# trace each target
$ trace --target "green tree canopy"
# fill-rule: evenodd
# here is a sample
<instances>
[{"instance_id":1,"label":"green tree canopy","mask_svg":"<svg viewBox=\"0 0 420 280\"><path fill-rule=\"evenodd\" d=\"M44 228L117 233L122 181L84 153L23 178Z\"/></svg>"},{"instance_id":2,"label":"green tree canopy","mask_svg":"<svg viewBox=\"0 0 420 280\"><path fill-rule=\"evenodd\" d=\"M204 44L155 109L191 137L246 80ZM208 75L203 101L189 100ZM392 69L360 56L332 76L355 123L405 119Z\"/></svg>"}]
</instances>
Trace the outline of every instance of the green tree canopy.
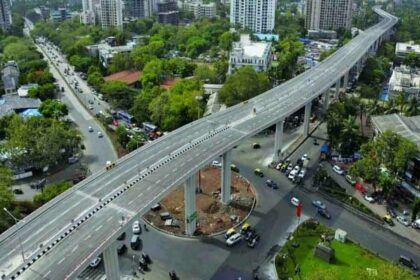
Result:
<instances>
[{"instance_id":1,"label":"green tree canopy","mask_svg":"<svg viewBox=\"0 0 420 280\"><path fill-rule=\"evenodd\" d=\"M103 94L105 99L109 102L116 108L127 110L131 108L134 98L137 94L137 90L130 87L124 83L120 81L107 81L102 85L101 90Z\"/></svg>"},{"instance_id":2,"label":"green tree canopy","mask_svg":"<svg viewBox=\"0 0 420 280\"><path fill-rule=\"evenodd\" d=\"M43 115L44 117L57 119L61 117L65 116L68 114L68 110L67 105L58 100L53 100L49 99L44 101L43 101L39 109L39 110Z\"/></svg>"}]
</instances>

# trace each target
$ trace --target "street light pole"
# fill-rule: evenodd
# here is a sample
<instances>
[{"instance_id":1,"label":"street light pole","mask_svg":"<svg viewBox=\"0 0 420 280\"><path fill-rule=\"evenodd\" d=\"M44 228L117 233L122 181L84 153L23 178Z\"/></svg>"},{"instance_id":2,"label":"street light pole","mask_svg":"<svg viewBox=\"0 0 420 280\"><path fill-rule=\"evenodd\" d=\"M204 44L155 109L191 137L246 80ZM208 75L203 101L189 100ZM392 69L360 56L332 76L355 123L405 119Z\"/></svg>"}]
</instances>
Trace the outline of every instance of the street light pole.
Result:
<instances>
[{"instance_id":1,"label":"street light pole","mask_svg":"<svg viewBox=\"0 0 420 280\"><path fill-rule=\"evenodd\" d=\"M18 237L19 244L21 252L21 257L22 255L23 262L25 262L25 259L23 247L21 237L19 233L17 233ZM4 207L3 210L11 217L12 217L16 224L19 222L19 218L18 220L12 213L8 211L8 209Z\"/></svg>"}]
</instances>

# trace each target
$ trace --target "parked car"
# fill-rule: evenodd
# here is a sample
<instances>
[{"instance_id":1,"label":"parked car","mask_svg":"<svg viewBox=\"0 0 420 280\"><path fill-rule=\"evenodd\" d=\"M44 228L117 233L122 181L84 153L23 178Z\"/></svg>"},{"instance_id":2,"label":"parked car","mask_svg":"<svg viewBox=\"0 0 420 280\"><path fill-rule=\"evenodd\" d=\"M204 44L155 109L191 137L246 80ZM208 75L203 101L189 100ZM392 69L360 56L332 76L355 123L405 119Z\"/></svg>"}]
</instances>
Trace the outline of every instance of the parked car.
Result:
<instances>
[{"instance_id":1,"label":"parked car","mask_svg":"<svg viewBox=\"0 0 420 280\"><path fill-rule=\"evenodd\" d=\"M396 217L397 221L405 226L409 226L409 222L407 218L403 216L399 215L401 216L398 216Z\"/></svg>"},{"instance_id":2,"label":"parked car","mask_svg":"<svg viewBox=\"0 0 420 280\"><path fill-rule=\"evenodd\" d=\"M333 171L340 175L343 175L344 174L344 170L339 167L338 165L334 165L332 169Z\"/></svg>"},{"instance_id":3,"label":"parked car","mask_svg":"<svg viewBox=\"0 0 420 280\"><path fill-rule=\"evenodd\" d=\"M133 222L132 226L132 230L133 234L139 234L141 233L141 229L140 222L137 220Z\"/></svg>"},{"instance_id":4,"label":"parked car","mask_svg":"<svg viewBox=\"0 0 420 280\"><path fill-rule=\"evenodd\" d=\"M242 235L239 233L237 233L233 235L226 240L226 244L227 246L231 246L241 241L242 239Z\"/></svg>"},{"instance_id":5,"label":"parked car","mask_svg":"<svg viewBox=\"0 0 420 280\"><path fill-rule=\"evenodd\" d=\"M352 185L355 185L356 184L356 180L350 175L346 175L345 178L348 183Z\"/></svg>"},{"instance_id":6,"label":"parked car","mask_svg":"<svg viewBox=\"0 0 420 280\"><path fill-rule=\"evenodd\" d=\"M18 189L13 189L13 193L18 195L22 195L24 192L23 193L22 189L16 188Z\"/></svg>"},{"instance_id":7,"label":"parked car","mask_svg":"<svg viewBox=\"0 0 420 280\"><path fill-rule=\"evenodd\" d=\"M371 195L367 194L364 196L364 199L370 203L374 203L375 201L375 200Z\"/></svg>"},{"instance_id":8,"label":"parked car","mask_svg":"<svg viewBox=\"0 0 420 280\"><path fill-rule=\"evenodd\" d=\"M319 209L326 209L326 206L322 201L318 200L314 200L313 202L312 200L312 205Z\"/></svg>"},{"instance_id":9,"label":"parked car","mask_svg":"<svg viewBox=\"0 0 420 280\"><path fill-rule=\"evenodd\" d=\"M243 234L244 234L251 230L252 228L251 224L247 223L244 223L241 228L240 233Z\"/></svg>"},{"instance_id":10,"label":"parked car","mask_svg":"<svg viewBox=\"0 0 420 280\"><path fill-rule=\"evenodd\" d=\"M297 207L299 205L300 201L298 198L294 197L292 197L291 202L291 204Z\"/></svg>"},{"instance_id":11,"label":"parked car","mask_svg":"<svg viewBox=\"0 0 420 280\"><path fill-rule=\"evenodd\" d=\"M327 210L325 209L318 208L317 211L318 214L323 217L327 219L331 219L331 216Z\"/></svg>"},{"instance_id":12,"label":"parked car","mask_svg":"<svg viewBox=\"0 0 420 280\"><path fill-rule=\"evenodd\" d=\"M257 169L254 169L254 174L260 177L264 177L264 173L258 168L255 168Z\"/></svg>"},{"instance_id":13,"label":"parked car","mask_svg":"<svg viewBox=\"0 0 420 280\"><path fill-rule=\"evenodd\" d=\"M123 243L122 243L118 245L117 248L117 254L120 255L124 253L127 249L127 246Z\"/></svg>"},{"instance_id":14,"label":"parked car","mask_svg":"<svg viewBox=\"0 0 420 280\"><path fill-rule=\"evenodd\" d=\"M116 239L119 240L124 240L125 239L126 233L124 232Z\"/></svg>"},{"instance_id":15,"label":"parked car","mask_svg":"<svg viewBox=\"0 0 420 280\"><path fill-rule=\"evenodd\" d=\"M387 205L386 209L388 213L392 218L396 218L397 216L396 212L395 211L392 207L388 206Z\"/></svg>"},{"instance_id":16,"label":"parked car","mask_svg":"<svg viewBox=\"0 0 420 280\"><path fill-rule=\"evenodd\" d=\"M301 158L302 161L309 160L309 158L307 154L304 154Z\"/></svg>"},{"instance_id":17,"label":"parked car","mask_svg":"<svg viewBox=\"0 0 420 280\"><path fill-rule=\"evenodd\" d=\"M162 208L161 207L160 203L157 203L153 205L152 204L151 209L153 211L158 211Z\"/></svg>"},{"instance_id":18,"label":"parked car","mask_svg":"<svg viewBox=\"0 0 420 280\"><path fill-rule=\"evenodd\" d=\"M253 143L252 147L254 148L252 149L257 149L261 148L261 145L258 143Z\"/></svg>"},{"instance_id":19,"label":"parked car","mask_svg":"<svg viewBox=\"0 0 420 280\"><path fill-rule=\"evenodd\" d=\"M302 168L299 173L298 176L298 177L303 179L305 177L306 173L306 169L304 168Z\"/></svg>"},{"instance_id":20,"label":"parked car","mask_svg":"<svg viewBox=\"0 0 420 280\"><path fill-rule=\"evenodd\" d=\"M394 223L391 216L389 215L385 215L384 217L383 215L383 219L388 225L393 226L394 226Z\"/></svg>"},{"instance_id":21,"label":"parked car","mask_svg":"<svg viewBox=\"0 0 420 280\"><path fill-rule=\"evenodd\" d=\"M272 188L274 189L278 189L278 188L277 184L270 179L267 179L265 183L266 183L267 186Z\"/></svg>"},{"instance_id":22,"label":"parked car","mask_svg":"<svg viewBox=\"0 0 420 280\"><path fill-rule=\"evenodd\" d=\"M222 166L221 162L215 160L211 162L213 163L211 165L214 167L221 167Z\"/></svg>"},{"instance_id":23,"label":"parked car","mask_svg":"<svg viewBox=\"0 0 420 280\"><path fill-rule=\"evenodd\" d=\"M96 258L92 260L89 266L92 268L97 268L100 264L102 260L102 258L100 257L96 257Z\"/></svg>"},{"instance_id":24,"label":"parked car","mask_svg":"<svg viewBox=\"0 0 420 280\"><path fill-rule=\"evenodd\" d=\"M413 270L417 270L418 268L417 264L410 258L406 256L402 255L400 255L398 262L403 265Z\"/></svg>"}]
</instances>

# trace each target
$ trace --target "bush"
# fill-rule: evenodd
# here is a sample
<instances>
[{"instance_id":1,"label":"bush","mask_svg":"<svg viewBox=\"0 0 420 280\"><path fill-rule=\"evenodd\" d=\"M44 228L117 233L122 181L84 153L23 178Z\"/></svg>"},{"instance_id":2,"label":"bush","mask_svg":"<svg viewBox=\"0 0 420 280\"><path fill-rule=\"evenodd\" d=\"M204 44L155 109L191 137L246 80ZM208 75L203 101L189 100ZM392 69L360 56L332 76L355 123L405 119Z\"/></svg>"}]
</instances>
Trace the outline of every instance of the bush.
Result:
<instances>
[{"instance_id":1,"label":"bush","mask_svg":"<svg viewBox=\"0 0 420 280\"><path fill-rule=\"evenodd\" d=\"M44 204L54 198L68 189L72 187L73 183L69 181L65 181L63 182L49 185L40 193L34 196L34 202L38 204Z\"/></svg>"}]
</instances>

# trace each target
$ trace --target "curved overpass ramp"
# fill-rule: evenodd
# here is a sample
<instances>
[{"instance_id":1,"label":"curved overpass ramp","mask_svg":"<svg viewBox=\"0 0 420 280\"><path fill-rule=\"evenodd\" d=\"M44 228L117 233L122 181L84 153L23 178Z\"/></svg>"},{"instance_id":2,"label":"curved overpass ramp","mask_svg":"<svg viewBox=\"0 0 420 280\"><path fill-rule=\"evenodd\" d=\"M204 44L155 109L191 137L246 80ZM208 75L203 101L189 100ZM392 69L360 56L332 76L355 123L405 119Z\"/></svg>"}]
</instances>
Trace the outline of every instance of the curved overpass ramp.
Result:
<instances>
[{"instance_id":1,"label":"curved overpass ramp","mask_svg":"<svg viewBox=\"0 0 420 280\"><path fill-rule=\"evenodd\" d=\"M73 279L88 265L90 261L113 243L119 234L123 232L130 220L143 214L149 209L150 205L160 200L173 188L179 185L213 159L229 150L242 140L278 122L307 104L330 88L358 62L397 22L397 18L375 7L382 19L379 23L363 32L322 63L291 80L248 101L184 126L120 159L112 170L97 172L82 182L40 208L0 236L0 275L4 274L6 279Z\"/></svg>"}]
</instances>

